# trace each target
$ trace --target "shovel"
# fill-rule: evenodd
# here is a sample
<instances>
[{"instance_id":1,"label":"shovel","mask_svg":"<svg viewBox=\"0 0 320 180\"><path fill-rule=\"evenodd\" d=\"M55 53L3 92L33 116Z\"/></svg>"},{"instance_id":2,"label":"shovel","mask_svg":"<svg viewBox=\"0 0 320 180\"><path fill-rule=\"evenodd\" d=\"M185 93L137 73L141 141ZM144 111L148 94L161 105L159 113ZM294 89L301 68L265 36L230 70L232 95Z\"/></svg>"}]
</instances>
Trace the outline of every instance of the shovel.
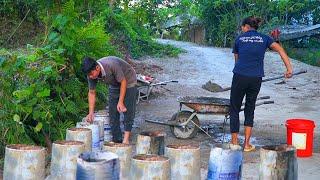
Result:
<instances>
[{"instance_id":1,"label":"shovel","mask_svg":"<svg viewBox=\"0 0 320 180\"><path fill-rule=\"evenodd\" d=\"M203 88L211 92L221 92L231 90L231 87L223 88L222 87L216 84L218 86L222 88L217 89L217 91L211 91L205 88ZM263 79L262 82L265 82L274 80L283 78L285 76L281 75L283 76L279 76ZM302 74L307 72L307 70L302 70L304 71L300 71L292 74L292 76Z\"/></svg>"}]
</instances>

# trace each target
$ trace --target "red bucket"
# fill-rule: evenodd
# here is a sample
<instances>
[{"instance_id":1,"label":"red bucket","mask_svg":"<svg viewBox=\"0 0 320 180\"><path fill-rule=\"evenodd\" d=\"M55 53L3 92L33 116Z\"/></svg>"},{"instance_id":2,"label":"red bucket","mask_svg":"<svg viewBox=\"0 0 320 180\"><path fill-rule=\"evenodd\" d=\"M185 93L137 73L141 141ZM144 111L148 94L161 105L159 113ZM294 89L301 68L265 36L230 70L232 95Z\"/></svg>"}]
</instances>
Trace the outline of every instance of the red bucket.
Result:
<instances>
[{"instance_id":1,"label":"red bucket","mask_svg":"<svg viewBox=\"0 0 320 180\"><path fill-rule=\"evenodd\" d=\"M313 133L315 126L314 121L305 119L289 119L286 121L287 133L287 144L295 146L297 150L297 156L300 157L308 157L312 156L313 148Z\"/></svg>"}]
</instances>

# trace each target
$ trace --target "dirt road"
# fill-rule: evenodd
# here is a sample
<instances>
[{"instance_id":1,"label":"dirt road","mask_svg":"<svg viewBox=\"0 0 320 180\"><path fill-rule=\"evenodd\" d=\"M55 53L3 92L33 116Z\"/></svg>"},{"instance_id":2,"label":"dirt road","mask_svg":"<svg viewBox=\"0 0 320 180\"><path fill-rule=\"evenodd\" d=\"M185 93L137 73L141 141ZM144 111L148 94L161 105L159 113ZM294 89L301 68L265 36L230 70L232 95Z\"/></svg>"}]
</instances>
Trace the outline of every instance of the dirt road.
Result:
<instances>
[{"instance_id":1,"label":"dirt road","mask_svg":"<svg viewBox=\"0 0 320 180\"><path fill-rule=\"evenodd\" d=\"M140 60L144 62L160 66L163 70L154 76L160 80L178 80L179 84L169 84L163 88L156 89L155 94L149 101L140 103L137 108L137 115L134 132L135 134L147 130L164 130L168 135L166 142L167 144L174 143L189 143L200 144L202 153L202 168L206 170L210 147L220 140L222 131L221 126L224 116L198 116L202 125L214 125L214 128L210 131L214 138L210 138L203 133L199 133L195 138L187 140L176 139L170 132L169 127L145 122L144 120L166 121L170 119L173 114L178 111L179 105L176 100L178 96L211 96L229 98L229 91L218 93L208 92L200 87L210 80L224 87L230 86L232 78L232 69L234 65L233 55L229 49L200 46L190 43L165 40L158 40L162 43L172 44L183 49L187 52L182 54L177 58L145 58ZM307 74L299 75L287 80L285 84L274 84L283 80L277 80L263 83L259 96L271 96L271 100L275 100L275 104L260 106L256 108L255 115L255 123L253 133L252 143L258 146L268 145L282 143L286 143L286 132L285 121L290 118L305 118L314 120L318 126L315 129L316 133L314 143L314 152L320 152L319 144L320 140L319 134L320 130L320 68L307 65L292 59L292 63L295 71L302 70L308 70ZM279 55L273 52L267 52L265 59L265 71L266 77L272 77L284 74L285 68ZM245 154L245 163L258 162L258 151ZM241 123L243 123L243 114L241 114Z\"/></svg>"}]
</instances>

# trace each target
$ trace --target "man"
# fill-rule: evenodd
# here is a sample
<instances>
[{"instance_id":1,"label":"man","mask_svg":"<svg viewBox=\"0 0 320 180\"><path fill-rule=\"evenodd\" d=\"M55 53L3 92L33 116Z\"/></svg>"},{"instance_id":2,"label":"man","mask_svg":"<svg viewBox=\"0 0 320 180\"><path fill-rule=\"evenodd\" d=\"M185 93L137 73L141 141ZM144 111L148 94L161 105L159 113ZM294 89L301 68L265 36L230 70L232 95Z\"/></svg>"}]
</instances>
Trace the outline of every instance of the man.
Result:
<instances>
[{"instance_id":1,"label":"man","mask_svg":"<svg viewBox=\"0 0 320 180\"><path fill-rule=\"evenodd\" d=\"M109 56L100 59L96 61L93 59L88 57L84 58L82 67L82 71L87 75L89 88L88 97L89 109L89 113L87 116L87 121L92 122L94 118L94 113L96 94L96 85L99 79L103 81L109 85L109 112L111 127L113 138L113 142L129 144L129 140L134 119L135 115L135 110L137 90L136 87L137 82L135 70L125 61L117 57ZM119 112L124 114L124 127L125 131L123 141L122 138L122 133L120 127L120 116Z\"/></svg>"}]
</instances>

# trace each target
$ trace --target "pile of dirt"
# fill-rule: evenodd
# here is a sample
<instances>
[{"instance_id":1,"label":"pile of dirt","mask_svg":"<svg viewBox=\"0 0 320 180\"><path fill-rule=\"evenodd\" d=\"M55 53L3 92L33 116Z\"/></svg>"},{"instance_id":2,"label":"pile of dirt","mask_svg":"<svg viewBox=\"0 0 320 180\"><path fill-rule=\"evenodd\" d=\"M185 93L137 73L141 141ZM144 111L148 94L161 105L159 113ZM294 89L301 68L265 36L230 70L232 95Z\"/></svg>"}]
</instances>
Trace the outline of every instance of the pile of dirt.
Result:
<instances>
[{"instance_id":1,"label":"pile of dirt","mask_svg":"<svg viewBox=\"0 0 320 180\"><path fill-rule=\"evenodd\" d=\"M134 68L137 74L142 74L148 76L152 76L163 70L160 66L155 65L151 64L147 64L143 62L133 62L135 63L131 65L134 67Z\"/></svg>"},{"instance_id":2,"label":"pile of dirt","mask_svg":"<svg viewBox=\"0 0 320 180\"><path fill-rule=\"evenodd\" d=\"M213 92L220 92L224 90L222 87L217 84L210 81L207 82L207 83L202 86L202 88L208 91Z\"/></svg>"}]
</instances>

